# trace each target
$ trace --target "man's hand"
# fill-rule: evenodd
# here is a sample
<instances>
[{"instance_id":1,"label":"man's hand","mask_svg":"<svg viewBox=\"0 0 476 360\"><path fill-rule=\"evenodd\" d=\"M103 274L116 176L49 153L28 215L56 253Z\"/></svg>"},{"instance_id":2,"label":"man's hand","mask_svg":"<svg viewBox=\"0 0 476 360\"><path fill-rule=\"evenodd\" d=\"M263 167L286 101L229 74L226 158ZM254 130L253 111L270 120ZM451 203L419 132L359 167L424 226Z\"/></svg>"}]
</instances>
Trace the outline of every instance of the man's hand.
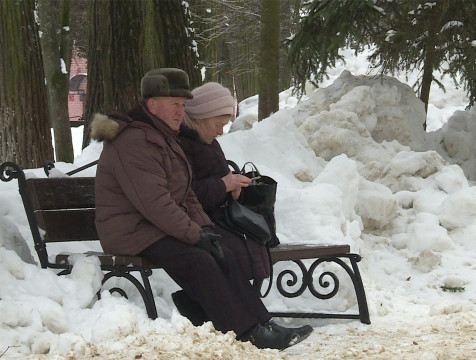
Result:
<instances>
[{"instance_id":1,"label":"man's hand","mask_svg":"<svg viewBox=\"0 0 476 360\"><path fill-rule=\"evenodd\" d=\"M205 226L202 230L199 241L194 245L206 251L212 255L222 269L226 270L226 260L222 249L218 241L222 236L219 234L214 233L213 229L209 227Z\"/></svg>"}]
</instances>

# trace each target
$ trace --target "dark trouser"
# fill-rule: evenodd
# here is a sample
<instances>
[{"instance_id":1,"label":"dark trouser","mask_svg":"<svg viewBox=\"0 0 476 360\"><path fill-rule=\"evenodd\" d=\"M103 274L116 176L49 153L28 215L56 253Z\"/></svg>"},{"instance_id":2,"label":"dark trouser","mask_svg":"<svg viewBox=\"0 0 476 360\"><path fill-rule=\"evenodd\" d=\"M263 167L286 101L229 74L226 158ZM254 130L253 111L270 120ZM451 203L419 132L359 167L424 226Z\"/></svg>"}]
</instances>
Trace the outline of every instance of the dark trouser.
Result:
<instances>
[{"instance_id":1,"label":"dark trouser","mask_svg":"<svg viewBox=\"0 0 476 360\"><path fill-rule=\"evenodd\" d=\"M208 317L213 323L216 329L225 332L231 330L235 332L238 337L257 324L268 321L271 317L258 295L241 271L237 260L232 251L224 242L222 246L228 266L225 271L220 268L212 256L205 251L194 246L189 245L168 236L157 241L139 254L149 261L162 267L171 277L187 294L201 305Z\"/></svg>"}]
</instances>

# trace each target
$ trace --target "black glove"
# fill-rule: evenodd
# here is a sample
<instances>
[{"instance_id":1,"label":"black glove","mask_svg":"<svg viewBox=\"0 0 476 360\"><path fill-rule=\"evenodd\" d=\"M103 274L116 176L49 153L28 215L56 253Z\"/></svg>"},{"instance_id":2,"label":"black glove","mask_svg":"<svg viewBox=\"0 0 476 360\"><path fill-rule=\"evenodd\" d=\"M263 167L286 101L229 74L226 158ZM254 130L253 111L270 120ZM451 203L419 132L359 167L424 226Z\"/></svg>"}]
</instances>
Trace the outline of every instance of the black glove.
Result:
<instances>
[{"instance_id":1,"label":"black glove","mask_svg":"<svg viewBox=\"0 0 476 360\"><path fill-rule=\"evenodd\" d=\"M202 232L210 233L216 235L220 236L217 238L221 238L221 235L217 234L215 234L214 229L212 227L208 226L203 226L202 228Z\"/></svg>"},{"instance_id":2,"label":"black glove","mask_svg":"<svg viewBox=\"0 0 476 360\"><path fill-rule=\"evenodd\" d=\"M209 227L203 227L200 237L199 241L194 245L209 253L213 256L219 265L222 269L226 269L226 260L222 249L218 241L222 236L219 234L214 233L213 229Z\"/></svg>"}]
</instances>

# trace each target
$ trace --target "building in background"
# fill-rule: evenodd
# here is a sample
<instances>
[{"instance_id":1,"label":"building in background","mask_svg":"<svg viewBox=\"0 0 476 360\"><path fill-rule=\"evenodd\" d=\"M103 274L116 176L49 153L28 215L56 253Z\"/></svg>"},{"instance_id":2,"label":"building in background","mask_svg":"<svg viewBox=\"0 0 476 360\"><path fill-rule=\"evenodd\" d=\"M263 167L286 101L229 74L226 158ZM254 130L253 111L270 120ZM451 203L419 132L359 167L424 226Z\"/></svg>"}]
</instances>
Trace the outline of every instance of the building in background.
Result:
<instances>
[{"instance_id":1,"label":"building in background","mask_svg":"<svg viewBox=\"0 0 476 360\"><path fill-rule=\"evenodd\" d=\"M83 117L85 108L87 84L87 59L79 57L77 53L73 52L70 71L69 89L68 106L71 126L79 126L84 124Z\"/></svg>"}]
</instances>

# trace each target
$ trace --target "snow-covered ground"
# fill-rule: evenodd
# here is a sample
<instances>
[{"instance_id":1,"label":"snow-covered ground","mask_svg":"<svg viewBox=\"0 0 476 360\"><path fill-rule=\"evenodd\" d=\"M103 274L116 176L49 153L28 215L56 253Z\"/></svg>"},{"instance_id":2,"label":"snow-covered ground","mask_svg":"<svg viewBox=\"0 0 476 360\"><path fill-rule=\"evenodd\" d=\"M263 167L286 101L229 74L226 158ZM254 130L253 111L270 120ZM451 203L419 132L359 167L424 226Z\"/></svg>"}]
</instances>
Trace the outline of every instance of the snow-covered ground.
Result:
<instances>
[{"instance_id":1,"label":"snow-covered ground","mask_svg":"<svg viewBox=\"0 0 476 360\"><path fill-rule=\"evenodd\" d=\"M455 88L450 79L442 79L448 92L432 88L428 118L428 133L423 132L424 108L409 86L412 78L374 78L367 76L367 64L363 56L355 57L348 51L346 67L340 63L318 91L310 89L300 103L287 90L280 95L280 111L247 130L237 131L253 122L257 113L257 100L254 96L240 103L241 114L228 134L219 139L227 157L240 164L252 160L262 172L278 180L276 211L278 234L282 243L302 242L349 243L353 252L363 255L360 265L370 311L371 326L348 320L314 320L280 319L283 324L312 324L315 331L305 342L284 351L259 350L248 344L236 342L231 334L216 333L208 323L197 329L175 311L169 294L178 288L162 271L154 271L151 281L159 314L157 321L148 320L139 298L133 296L129 301L105 292L99 302L94 297L102 276L94 258L78 259L72 275L61 277L30 263L37 258L15 181L0 184L0 358L5 359L292 359L476 359L476 249L476 190L466 178L460 164L471 179L475 179L473 161L475 112L453 112L465 108L468 102L463 91ZM337 297L324 301L315 301L308 293L297 299L283 299L274 292L264 301L270 310L356 311L356 301L350 281L343 279ZM101 144L93 143L80 153L80 129L73 129L77 156L73 164L57 164L58 169L65 172L96 159L101 151ZM56 251L83 251L98 245L57 245ZM37 176L44 176L42 168L28 171ZM94 175L93 168L81 175Z\"/></svg>"}]
</instances>

